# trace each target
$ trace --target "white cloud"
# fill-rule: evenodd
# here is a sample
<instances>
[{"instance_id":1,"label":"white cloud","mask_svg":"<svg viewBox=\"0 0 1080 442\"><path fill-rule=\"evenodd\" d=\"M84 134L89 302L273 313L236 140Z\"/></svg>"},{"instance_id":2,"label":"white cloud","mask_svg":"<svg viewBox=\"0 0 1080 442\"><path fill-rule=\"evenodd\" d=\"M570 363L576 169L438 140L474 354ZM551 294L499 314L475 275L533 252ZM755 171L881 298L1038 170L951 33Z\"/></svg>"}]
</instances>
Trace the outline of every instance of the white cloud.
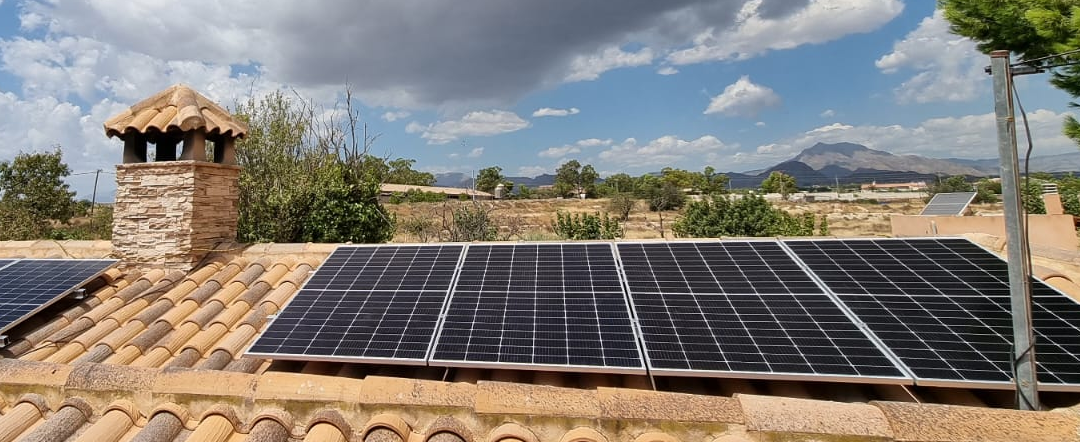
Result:
<instances>
[{"instance_id":1,"label":"white cloud","mask_svg":"<svg viewBox=\"0 0 1080 442\"><path fill-rule=\"evenodd\" d=\"M589 81L598 79L603 72L618 68L639 66L651 64L654 58L652 49L645 47L636 52L627 52L616 46L610 46L598 53L586 56L581 55L574 58L570 66L570 73L565 77L566 82Z\"/></svg>"},{"instance_id":2,"label":"white cloud","mask_svg":"<svg viewBox=\"0 0 1080 442\"><path fill-rule=\"evenodd\" d=\"M896 154L914 154L935 158L949 157L979 159L997 157L996 138L996 122L994 113L929 119L913 126L895 125L878 126L874 125L856 126L838 123L822 126L771 144L759 146L754 161L761 164L787 159L815 143L851 142ZM1061 124L1065 114L1041 109L1028 113L1034 145L1034 155L1039 156L1075 152L1076 144L1061 134ZM1020 145L1027 144L1020 130Z\"/></svg>"},{"instance_id":3,"label":"white cloud","mask_svg":"<svg viewBox=\"0 0 1080 442\"><path fill-rule=\"evenodd\" d=\"M767 124L763 121L759 121L755 123L755 126L760 127L766 127Z\"/></svg>"},{"instance_id":4,"label":"white cloud","mask_svg":"<svg viewBox=\"0 0 1080 442\"><path fill-rule=\"evenodd\" d=\"M692 64L718 60L745 59L772 50L790 49L806 44L816 44L831 41L850 34L868 32L876 29L899 15L904 6L900 0L811 0L799 11L778 17L763 15L759 9L766 3L759 1L747 1L737 15L735 26L708 28L695 36L691 47L675 51L668 55L667 61L676 65Z\"/></svg>"},{"instance_id":5,"label":"white cloud","mask_svg":"<svg viewBox=\"0 0 1080 442\"><path fill-rule=\"evenodd\" d=\"M400 110L398 111L388 111L384 113L380 116L381 119L388 122L392 122L410 117L412 115L410 111Z\"/></svg>"},{"instance_id":6,"label":"white cloud","mask_svg":"<svg viewBox=\"0 0 1080 442\"><path fill-rule=\"evenodd\" d=\"M600 153L599 159L626 167L663 166L670 166L686 159L698 159L710 163L717 159L722 152L733 149L738 146L726 144L714 136L706 135L694 140L687 141L673 135L668 135L653 140L646 144L639 144L635 138L629 138Z\"/></svg>"},{"instance_id":7,"label":"white cloud","mask_svg":"<svg viewBox=\"0 0 1080 442\"><path fill-rule=\"evenodd\" d=\"M544 158L562 158L568 155L581 153L583 148L588 148L604 146L609 146L613 144L613 140L609 139L604 139L590 138L576 141L575 143L566 145L548 148L538 153L538 156Z\"/></svg>"},{"instance_id":8,"label":"white cloud","mask_svg":"<svg viewBox=\"0 0 1080 442\"><path fill-rule=\"evenodd\" d=\"M538 109L532 113L532 117L563 117L580 113L580 111L577 107L572 107L568 109L561 109L544 107L539 109Z\"/></svg>"},{"instance_id":9,"label":"white cloud","mask_svg":"<svg viewBox=\"0 0 1080 442\"><path fill-rule=\"evenodd\" d=\"M712 99L704 114L710 114L719 113L730 116L740 116L753 117L766 108L775 107L781 105L781 98L771 88L752 83L748 76L744 75L734 83L727 86L723 92Z\"/></svg>"},{"instance_id":10,"label":"white cloud","mask_svg":"<svg viewBox=\"0 0 1080 442\"><path fill-rule=\"evenodd\" d=\"M406 132L411 133L422 132L421 137L428 140L428 144L445 144L464 137L473 136L489 136L512 132L529 127L530 123L512 112L500 110L476 111L468 113L458 120L442 121L425 126L415 122L410 122L406 127Z\"/></svg>"},{"instance_id":11,"label":"white cloud","mask_svg":"<svg viewBox=\"0 0 1080 442\"><path fill-rule=\"evenodd\" d=\"M518 168L517 175L525 177L535 177L549 172L550 169L542 166L523 166Z\"/></svg>"},{"instance_id":12,"label":"white cloud","mask_svg":"<svg viewBox=\"0 0 1080 442\"><path fill-rule=\"evenodd\" d=\"M473 149L467 154L467 157L472 158L477 158L483 155L485 149L482 147L478 147Z\"/></svg>"},{"instance_id":13,"label":"white cloud","mask_svg":"<svg viewBox=\"0 0 1080 442\"><path fill-rule=\"evenodd\" d=\"M940 9L930 17L924 18L916 29L894 44L893 51L876 60L875 64L883 73L891 74L903 71L917 72L893 91L899 103L917 102L966 101L974 99L987 89L986 84L988 77L982 69L988 62L987 57L979 52L973 40L950 33L949 24Z\"/></svg>"},{"instance_id":14,"label":"white cloud","mask_svg":"<svg viewBox=\"0 0 1080 442\"><path fill-rule=\"evenodd\" d=\"M836 115L836 112L832 109L826 109L819 114L819 117L824 118L830 118Z\"/></svg>"},{"instance_id":15,"label":"white cloud","mask_svg":"<svg viewBox=\"0 0 1080 442\"><path fill-rule=\"evenodd\" d=\"M670 75L674 75L680 72L679 71L679 70L671 66L664 66L657 70L657 74L666 76Z\"/></svg>"}]
</instances>

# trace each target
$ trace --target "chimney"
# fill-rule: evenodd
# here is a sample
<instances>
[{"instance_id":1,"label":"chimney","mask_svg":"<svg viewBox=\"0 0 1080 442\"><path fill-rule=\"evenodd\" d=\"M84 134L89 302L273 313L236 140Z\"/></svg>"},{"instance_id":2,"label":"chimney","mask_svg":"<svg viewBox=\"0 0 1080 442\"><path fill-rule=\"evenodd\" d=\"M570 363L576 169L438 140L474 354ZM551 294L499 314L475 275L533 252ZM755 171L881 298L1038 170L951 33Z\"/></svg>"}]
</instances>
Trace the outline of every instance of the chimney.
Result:
<instances>
[{"instance_id":1,"label":"chimney","mask_svg":"<svg viewBox=\"0 0 1080 442\"><path fill-rule=\"evenodd\" d=\"M117 186L112 237L114 251L122 261L122 266L146 269L155 268L188 271L211 250L235 242L237 230L240 167L235 164L235 140L246 135L247 125L233 119L227 111L185 85L175 85L135 105L105 122L104 126L107 137L120 137L124 142L123 161L116 169ZM148 144L155 145L155 156L148 158ZM177 156L177 145L182 145L182 152Z\"/></svg>"}]
</instances>

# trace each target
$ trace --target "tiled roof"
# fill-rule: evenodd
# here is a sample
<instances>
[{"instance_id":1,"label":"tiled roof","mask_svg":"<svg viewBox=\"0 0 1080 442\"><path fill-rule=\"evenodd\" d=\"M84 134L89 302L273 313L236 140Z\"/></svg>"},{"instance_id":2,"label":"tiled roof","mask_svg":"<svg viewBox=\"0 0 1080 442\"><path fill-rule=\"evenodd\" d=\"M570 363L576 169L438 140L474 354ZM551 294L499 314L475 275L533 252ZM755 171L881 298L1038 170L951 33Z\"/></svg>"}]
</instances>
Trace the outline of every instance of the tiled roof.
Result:
<instances>
[{"instance_id":1,"label":"tiled roof","mask_svg":"<svg viewBox=\"0 0 1080 442\"><path fill-rule=\"evenodd\" d=\"M156 131L163 133L172 130L189 131L202 128L207 134L221 134L240 139L246 135L248 128L243 122L233 119L230 113L199 93L184 85L178 83L134 105L130 108L108 119L104 124L107 137L121 136L129 132L145 134Z\"/></svg>"},{"instance_id":2,"label":"tiled roof","mask_svg":"<svg viewBox=\"0 0 1080 442\"><path fill-rule=\"evenodd\" d=\"M54 306L11 332L12 344L0 351L0 441L300 441L691 441L737 442L778 440L965 441L1080 441L1080 410L1066 408L1051 412L1025 412L987 408L988 395L961 390L909 391L898 388L833 384L702 379L671 379L662 391L652 391L646 377L464 369L448 372L426 368L368 367L357 364L274 361L242 357L241 352L292 296L314 268L334 249L333 245L275 244L256 246L212 256L190 273L154 271L109 270L85 299ZM0 242L0 256L59 257L101 257L109 254L108 242ZM1036 250L1038 271L1076 292L1080 254ZM1002 244L991 236L974 239L999 252ZM955 405L918 404L916 398ZM1077 401L1071 395L1063 400L1069 406Z\"/></svg>"}]
</instances>

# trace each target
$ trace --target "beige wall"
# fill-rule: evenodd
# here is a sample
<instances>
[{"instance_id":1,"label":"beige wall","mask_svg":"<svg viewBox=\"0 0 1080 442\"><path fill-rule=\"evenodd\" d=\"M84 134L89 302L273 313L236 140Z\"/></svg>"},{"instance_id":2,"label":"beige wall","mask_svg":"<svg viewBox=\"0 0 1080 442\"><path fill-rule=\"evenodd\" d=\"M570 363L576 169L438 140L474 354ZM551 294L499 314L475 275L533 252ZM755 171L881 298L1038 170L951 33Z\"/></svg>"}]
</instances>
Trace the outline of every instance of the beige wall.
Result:
<instances>
[{"instance_id":1,"label":"beige wall","mask_svg":"<svg viewBox=\"0 0 1080 442\"><path fill-rule=\"evenodd\" d=\"M968 233L984 233L1005 238L1005 225L1003 216L933 216L891 215L892 236L899 237L948 235L952 236ZM1029 215L1029 239L1032 244L1068 250L1078 250L1079 245L1072 215Z\"/></svg>"},{"instance_id":2,"label":"beige wall","mask_svg":"<svg viewBox=\"0 0 1080 442\"><path fill-rule=\"evenodd\" d=\"M240 167L195 161L169 161L164 162L121 164L117 166L117 193L114 207L113 246L125 266L174 269L187 271L206 253L221 243L235 241L237 232L238 206L238 180Z\"/></svg>"}]
</instances>

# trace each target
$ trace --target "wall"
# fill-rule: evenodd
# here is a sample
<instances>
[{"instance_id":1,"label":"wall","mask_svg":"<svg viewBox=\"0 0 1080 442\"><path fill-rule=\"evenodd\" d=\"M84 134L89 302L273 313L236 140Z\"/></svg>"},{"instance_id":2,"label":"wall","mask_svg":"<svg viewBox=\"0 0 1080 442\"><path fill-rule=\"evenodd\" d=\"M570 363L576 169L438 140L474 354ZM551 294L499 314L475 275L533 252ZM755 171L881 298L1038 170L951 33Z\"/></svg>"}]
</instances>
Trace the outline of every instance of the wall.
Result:
<instances>
[{"instance_id":1,"label":"wall","mask_svg":"<svg viewBox=\"0 0 1080 442\"><path fill-rule=\"evenodd\" d=\"M1005 238L1005 224L1003 216L932 216L892 215L891 220L893 237L946 235L953 236L968 233L983 233ZM1028 219L1029 240L1030 244L1069 250L1077 250L1080 245L1078 241L1073 217L1069 215L1030 215Z\"/></svg>"},{"instance_id":2,"label":"wall","mask_svg":"<svg viewBox=\"0 0 1080 442\"><path fill-rule=\"evenodd\" d=\"M113 246L125 266L144 268L163 268L187 271L198 262L205 253L224 242L232 243L236 237L239 192L238 187L239 167L206 162L188 161L122 164L117 166L117 181L118 187L114 209Z\"/></svg>"}]
</instances>

